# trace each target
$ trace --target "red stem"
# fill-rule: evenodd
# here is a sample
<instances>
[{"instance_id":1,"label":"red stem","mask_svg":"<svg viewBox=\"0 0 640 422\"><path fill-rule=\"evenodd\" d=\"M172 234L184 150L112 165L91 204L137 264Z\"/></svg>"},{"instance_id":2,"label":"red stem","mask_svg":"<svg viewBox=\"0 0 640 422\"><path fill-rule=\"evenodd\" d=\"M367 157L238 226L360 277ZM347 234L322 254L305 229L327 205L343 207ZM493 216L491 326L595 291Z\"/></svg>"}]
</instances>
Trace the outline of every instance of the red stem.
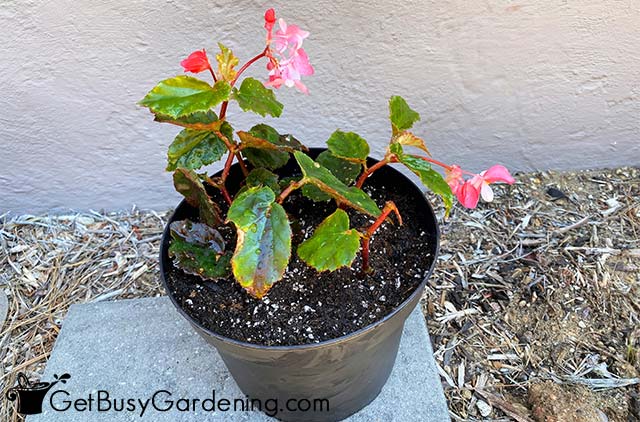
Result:
<instances>
[{"instance_id":1,"label":"red stem","mask_svg":"<svg viewBox=\"0 0 640 422\"><path fill-rule=\"evenodd\" d=\"M228 176L235 154L234 148L231 148L227 157L221 178L223 185L226 180Z\"/></svg>"},{"instance_id":2,"label":"red stem","mask_svg":"<svg viewBox=\"0 0 640 422\"><path fill-rule=\"evenodd\" d=\"M229 205L231 205L233 201L226 188L223 183L221 186L220 184L220 190L223 196Z\"/></svg>"},{"instance_id":3,"label":"red stem","mask_svg":"<svg viewBox=\"0 0 640 422\"><path fill-rule=\"evenodd\" d=\"M266 56L268 51L268 45L262 52L244 64L238 71L235 78L234 79L231 83L232 88L233 87L239 78L240 76L248 67L261 58Z\"/></svg>"},{"instance_id":4,"label":"red stem","mask_svg":"<svg viewBox=\"0 0 640 422\"><path fill-rule=\"evenodd\" d=\"M205 182L214 187L220 190L222 194L226 201L230 204L232 203L232 199L223 183L217 183L207 176L206 177Z\"/></svg>"},{"instance_id":5,"label":"red stem","mask_svg":"<svg viewBox=\"0 0 640 422\"><path fill-rule=\"evenodd\" d=\"M389 154L391 155L386 156L380 161L373 166L365 170L361 175L357 181L355 187L361 188L368 177L374 172L385 165L389 163L394 163L398 162L397 158L393 154ZM414 155L409 155L415 158L421 159L428 162L442 167L449 171L453 170L451 166L434 159L422 156ZM474 174L463 170L463 172L467 174L474 175Z\"/></svg>"},{"instance_id":6,"label":"red stem","mask_svg":"<svg viewBox=\"0 0 640 422\"><path fill-rule=\"evenodd\" d=\"M226 136L219 131L215 131L216 135L223 141L230 152L233 151L234 154L238 161L238 163L245 177L248 175L248 170L241 155L239 150L236 148L236 144L226 138Z\"/></svg>"},{"instance_id":7,"label":"red stem","mask_svg":"<svg viewBox=\"0 0 640 422\"><path fill-rule=\"evenodd\" d=\"M240 167L242 172L245 177L248 176L249 172L245 164L241 154L240 151L236 151L235 153L236 159L237 157L238 164Z\"/></svg>"},{"instance_id":8,"label":"red stem","mask_svg":"<svg viewBox=\"0 0 640 422\"><path fill-rule=\"evenodd\" d=\"M209 71L210 71L213 78L214 83L218 82L217 81L216 75L215 74L212 68L210 67L209 66Z\"/></svg>"},{"instance_id":9,"label":"red stem","mask_svg":"<svg viewBox=\"0 0 640 422\"><path fill-rule=\"evenodd\" d=\"M380 215L372 225L367 230L363 235L362 254L362 269L364 273L370 273L371 269L369 265L369 253L371 237L392 211L396 214L399 224L402 225L402 219L398 209L394 202L390 201L387 201Z\"/></svg>"},{"instance_id":10,"label":"red stem","mask_svg":"<svg viewBox=\"0 0 640 422\"><path fill-rule=\"evenodd\" d=\"M232 164L235 156L235 148L231 147L229 151L221 177L221 181L218 187L222 193L225 199L230 206L232 203L232 199L229 193L226 188L225 184Z\"/></svg>"},{"instance_id":11,"label":"red stem","mask_svg":"<svg viewBox=\"0 0 640 422\"><path fill-rule=\"evenodd\" d=\"M390 156L385 156L382 160L377 163L363 172L357 181L355 187L361 188L368 177L374 172L380 168L391 162L396 162L395 158Z\"/></svg>"},{"instance_id":12,"label":"red stem","mask_svg":"<svg viewBox=\"0 0 640 422\"><path fill-rule=\"evenodd\" d=\"M306 182L303 178L302 180L298 181L291 182L284 191L282 191L277 200L278 203L281 204L291 192L303 186Z\"/></svg>"},{"instance_id":13,"label":"red stem","mask_svg":"<svg viewBox=\"0 0 640 422\"><path fill-rule=\"evenodd\" d=\"M413 157L418 158L431 163L434 164L435 164L444 168L447 170L451 170L453 168L452 167L437 160L423 156L411 155Z\"/></svg>"},{"instance_id":14,"label":"red stem","mask_svg":"<svg viewBox=\"0 0 640 422\"><path fill-rule=\"evenodd\" d=\"M368 237L364 237L362 243L362 270L364 274L370 273L371 271L369 264L369 256L370 242L370 238Z\"/></svg>"}]
</instances>

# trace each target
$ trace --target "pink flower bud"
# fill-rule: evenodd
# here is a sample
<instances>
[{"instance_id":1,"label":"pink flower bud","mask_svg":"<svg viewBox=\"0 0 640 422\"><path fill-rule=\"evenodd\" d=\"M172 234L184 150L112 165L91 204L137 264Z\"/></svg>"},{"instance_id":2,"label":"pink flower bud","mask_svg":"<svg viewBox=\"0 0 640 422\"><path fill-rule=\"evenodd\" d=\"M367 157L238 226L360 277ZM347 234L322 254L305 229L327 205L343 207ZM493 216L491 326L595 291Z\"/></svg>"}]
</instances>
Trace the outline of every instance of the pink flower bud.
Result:
<instances>
[{"instance_id":1,"label":"pink flower bud","mask_svg":"<svg viewBox=\"0 0 640 422\"><path fill-rule=\"evenodd\" d=\"M274 25L275 25L276 19L275 11L272 7L265 12L264 18L265 20L265 24L264 26L267 31L271 31L272 30Z\"/></svg>"}]
</instances>

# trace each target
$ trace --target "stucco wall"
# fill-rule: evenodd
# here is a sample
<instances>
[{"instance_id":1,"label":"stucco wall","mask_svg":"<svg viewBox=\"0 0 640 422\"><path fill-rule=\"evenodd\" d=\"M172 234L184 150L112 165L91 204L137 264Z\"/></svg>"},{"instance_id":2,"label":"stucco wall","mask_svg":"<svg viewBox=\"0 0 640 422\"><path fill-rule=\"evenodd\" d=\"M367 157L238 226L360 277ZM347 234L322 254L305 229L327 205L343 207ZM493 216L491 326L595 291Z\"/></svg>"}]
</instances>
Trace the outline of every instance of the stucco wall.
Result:
<instances>
[{"instance_id":1,"label":"stucco wall","mask_svg":"<svg viewBox=\"0 0 640 422\"><path fill-rule=\"evenodd\" d=\"M270 5L312 33L305 46L318 74L306 80L312 93L308 98L289 89L277 93L286 108L282 118L273 124L283 132L291 132L312 145L321 144L335 128L357 131L376 146L377 157L388 139L387 100L391 94L402 94L423 117L416 131L425 136L434 155L477 171L498 160L515 170L585 168L640 165L640 2L604 0L511 2L497 0L475 1L352 1L306 0L294 2L139 0L4 0L0 9L0 79L2 87L0 122L0 211L35 212L57 207L87 208L166 207L176 202L169 175L163 172L166 149L177 129L153 123L149 112L134 105L158 80L180 73L179 61L196 48L214 49L216 40L222 40L244 60L259 51L263 36L261 14ZM228 116L238 129L247 129L257 118L239 115L234 106ZM262 66L254 74L262 75Z\"/></svg>"}]
</instances>

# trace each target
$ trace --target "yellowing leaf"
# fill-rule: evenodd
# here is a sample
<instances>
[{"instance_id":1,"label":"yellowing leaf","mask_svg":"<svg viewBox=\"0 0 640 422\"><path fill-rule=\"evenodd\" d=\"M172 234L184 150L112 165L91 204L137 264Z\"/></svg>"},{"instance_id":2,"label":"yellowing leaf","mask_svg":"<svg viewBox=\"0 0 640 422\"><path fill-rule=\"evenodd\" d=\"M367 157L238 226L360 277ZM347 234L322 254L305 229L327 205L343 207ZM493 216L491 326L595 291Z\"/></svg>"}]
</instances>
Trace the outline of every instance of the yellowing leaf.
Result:
<instances>
[{"instance_id":1,"label":"yellowing leaf","mask_svg":"<svg viewBox=\"0 0 640 422\"><path fill-rule=\"evenodd\" d=\"M275 202L275 194L269 187L251 187L237 196L229 209L227 218L237 226L237 242L235 251L231 261L234 277L253 297L261 298L271 288L273 284L282 278L289 261L291 250L291 230L285 210L281 205Z\"/></svg>"},{"instance_id":2,"label":"yellowing leaf","mask_svg":"<svg viewBox=\"0 0 640 422\"><path fill-rule=\"evenodd\" d=\"M233 81L238 73L234 68L239 62L238 58L234 55L232 51L219 42L218 44L221 52L216 55L216 59L218 63L218 74L225 80L229 82Z\"/></svg>"},{"instance_id":3,"label":"yellowing leaf","mask_svg":"<svg viewBox=\"0 0 640 422\"><path fill-rule=\"evenodd\" d=\"M412 146L420 149L426 152L430 156L432 155L426 146L424 140L418 137L412 133L407 131L402 132L392 139L392 142L397 143L401 145Z\"/></svg>"}]
</instances>

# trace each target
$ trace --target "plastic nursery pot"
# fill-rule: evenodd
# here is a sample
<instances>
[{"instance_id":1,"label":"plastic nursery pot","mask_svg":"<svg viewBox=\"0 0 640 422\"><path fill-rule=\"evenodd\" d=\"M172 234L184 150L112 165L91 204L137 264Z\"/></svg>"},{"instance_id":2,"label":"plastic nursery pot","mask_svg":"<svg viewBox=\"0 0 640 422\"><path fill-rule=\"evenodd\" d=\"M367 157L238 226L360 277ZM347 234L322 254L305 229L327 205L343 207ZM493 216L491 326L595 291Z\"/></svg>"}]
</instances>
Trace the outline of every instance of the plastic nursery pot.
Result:
<instances>
[{"instance_id":1,"label":"plastic nursery pot","mask_svg":"<svg viewBox=\"0 0 640 422\"><path fill-rule=\"evenodd\" d=\"M167 273L174 266L167 253L170 240L169 225L172 221L196 217L197 211L183 201L176 209L164 231L160 251L161 277L166 291L179 312L205 340L216 348L242 392L251 398L260 399L264 404L266 400L276 400L280 409L276 417L286 421L336 421L344 419L360 410L377 397L388 378L394 365L405 320L417 305L424 287L434 268L439 248L439 229L433 208L420 189L401 173L389 166L385 166L373 174L366 182L375 186L377 180L383 180L411 198L413 203L421 210L421 227L430 237L429 250L425 252L425 260L431 261L426 277L406 300L382 319L348 335L318 343L289 346L265 346L243 342L222 336L206 328L182 309L167 284ZM314 399L328 399L329 410L311 411L288 411L286 404L289 399L308 399L312 404ZM299 174L296 162L292 160L278 172L284 177ZM241 174L236 164L228 180L229 190L237 188ZM314 158L325 149L313 148L308 154ZM374 165L378 161L370 158L368 165Z\"/></svg>"}]
</instances>

